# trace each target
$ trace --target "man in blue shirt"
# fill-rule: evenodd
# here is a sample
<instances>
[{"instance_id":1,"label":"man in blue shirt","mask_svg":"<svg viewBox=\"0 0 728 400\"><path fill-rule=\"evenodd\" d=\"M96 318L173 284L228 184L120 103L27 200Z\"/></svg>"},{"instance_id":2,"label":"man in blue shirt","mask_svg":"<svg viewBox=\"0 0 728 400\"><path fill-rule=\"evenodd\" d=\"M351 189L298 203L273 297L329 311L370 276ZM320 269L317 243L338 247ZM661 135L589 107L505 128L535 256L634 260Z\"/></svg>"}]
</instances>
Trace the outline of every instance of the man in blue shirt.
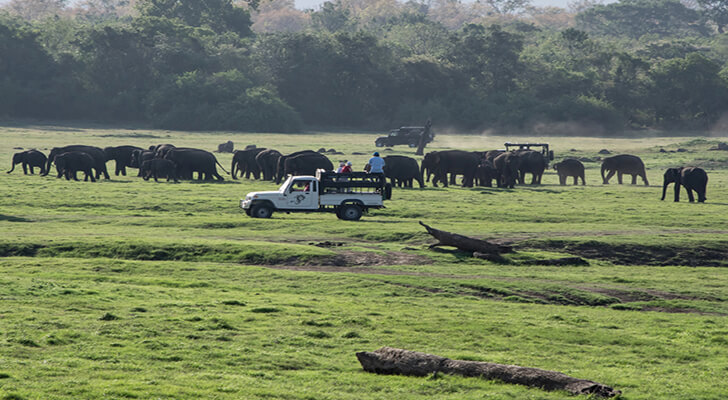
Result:
<instances>
[{"instance_id":1,"label":"man in blue shirt","mask_svg":"<svg viewBox=\"0 0 728 400\"><path fill-rule=\"evenodd\" d=\"M385 165L385 161L380 157L378 152L374 152L372 157L369 159L368 164L370 168L368 172L371 173L384 173L383 168Z\"/></svg>"}]
</instances>

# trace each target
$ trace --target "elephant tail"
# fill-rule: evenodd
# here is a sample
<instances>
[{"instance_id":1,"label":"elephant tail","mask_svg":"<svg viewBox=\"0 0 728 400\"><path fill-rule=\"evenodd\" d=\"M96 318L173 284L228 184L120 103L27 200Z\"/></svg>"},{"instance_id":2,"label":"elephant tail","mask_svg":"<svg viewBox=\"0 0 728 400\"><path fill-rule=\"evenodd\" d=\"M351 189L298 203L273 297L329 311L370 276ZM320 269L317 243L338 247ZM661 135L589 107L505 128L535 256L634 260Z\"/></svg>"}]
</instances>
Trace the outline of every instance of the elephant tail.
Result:
<instances>
[{"instance_id":1,"label":"elephant tail","mask_svg":"<svg viewBox=\"0 0 728 400\"><path fill-rule=\"evenodd\" d=\"M225 173L229 174L229 172L225 170L223 166L219 163L219 162L215 157L215 161L218 166L220 166L220 167Z\"/></svg>"}]
</instances>

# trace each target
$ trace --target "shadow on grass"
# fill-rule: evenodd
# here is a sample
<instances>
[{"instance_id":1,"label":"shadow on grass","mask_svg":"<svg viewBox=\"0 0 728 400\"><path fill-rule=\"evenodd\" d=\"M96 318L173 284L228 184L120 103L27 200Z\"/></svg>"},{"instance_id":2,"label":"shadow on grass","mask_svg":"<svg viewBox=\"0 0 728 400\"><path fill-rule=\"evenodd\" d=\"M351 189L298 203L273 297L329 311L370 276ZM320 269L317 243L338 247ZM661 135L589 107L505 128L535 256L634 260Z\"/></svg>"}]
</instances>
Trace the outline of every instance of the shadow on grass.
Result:
<instances>
[{"instance_id":1,"label":"shadow on grass","mask_svg":"<svg viewBox=\"0 0 728 400\"><path fill-rule=\"evenodd\" d=\"M0 214L0 221L17 222L34 222L31 220L29 220L25 218L19 217L11 216Z\"/></svg>"}]
</instances>

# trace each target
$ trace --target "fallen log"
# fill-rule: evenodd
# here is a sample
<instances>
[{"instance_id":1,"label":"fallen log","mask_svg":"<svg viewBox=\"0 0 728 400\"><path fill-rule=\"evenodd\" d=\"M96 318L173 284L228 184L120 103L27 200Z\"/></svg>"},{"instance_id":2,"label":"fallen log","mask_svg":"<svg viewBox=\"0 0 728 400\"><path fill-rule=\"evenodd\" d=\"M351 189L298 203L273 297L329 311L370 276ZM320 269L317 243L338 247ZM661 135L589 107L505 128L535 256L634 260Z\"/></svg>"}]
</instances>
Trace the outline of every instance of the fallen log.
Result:
<instances>
[{"instance_id":1,"label":"fallen log","mask_svg":"<svg viewBox=\"0 0 728 400\"><path fill-rule=\"evenodd\" d=\"M512 246L501 245L483 240L477 239L462 235L436 229L429 226L420 221L419 224L423 226L429 234L436 238L439 242L428 247L433 248L439 246L452 246L464 251L475 253L481 253L481 255L498 255L502 253L509 253L513 251Z\"/></svg>"},{"instance_id":2,"label":"fallen log","mask_svg":"<svg viewBox=\"0 0 728 400\"><path fill-rule=\"evenodd\" d=\"M575 394L594 395L604 397L611 397L621 394L620 391L596 382L571 377L559 372L534 368L483 362L453 360L435 355L388 347L383 347L373 352L360 352L356 353L357 358L365 371L381 374L393 374L419 376L433 375L439 372L470 377L478 377L497 380L508 383L519 384L549 390L562 390Z\"/></svg>"}]
</instances>

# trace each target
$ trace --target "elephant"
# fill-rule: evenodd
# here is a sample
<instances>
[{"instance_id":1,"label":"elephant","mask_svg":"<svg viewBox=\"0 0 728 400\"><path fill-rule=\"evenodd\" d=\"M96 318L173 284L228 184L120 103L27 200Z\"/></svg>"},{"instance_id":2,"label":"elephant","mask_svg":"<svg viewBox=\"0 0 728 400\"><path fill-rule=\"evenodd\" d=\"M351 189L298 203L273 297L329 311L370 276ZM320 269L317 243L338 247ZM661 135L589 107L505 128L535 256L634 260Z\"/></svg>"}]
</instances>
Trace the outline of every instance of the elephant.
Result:
<instances>
[{"instance_id":1,"label":"elephant","mask_svg":"<svg viewBox=\"0 0 728 400\"><path fill-rule=\"evenodd\" d=\"M317 153L305 153L290 157L287 157L284 161L283 176L290 175L315 175L318 169L323 169L327 171L332 171L334 168L330 160L324 155Z\"/></svg>"},{"instance_id":2,"label":"elephant","mask_svg":"<svg viewBox=\"0 0 728 400\"><path fill-rule=\"evenodd\" d=\"M314 151L310 150L304 150L296 152L286 155L281 155L278 159L276 163L276 183L280 183L286 175L285 164L286 159L300 155L305 154L311 154L321 156L320 154Z\"/></svg>"},{"instance_id":3,"label":"elephant","mask_svg":"<svg viewBox=\"0 0 728 400\"><path fill-rule=\"evenodd\" d=\"M384 173L386 178L390 178L392 186L399 185L397 186L413 187L413 181L416 180L421 188L425 187L420 169L417 161L413 158L405 156L391 155L383 158L385 162Z\"/></svg>"},{"instance_id":4,"label":"elephant","mask_svg":"<svg viewBox=\"0 0 728 400\"><path fill-rule=\"evenodd\" d=\"M232 141L229 140L226 142L218 145L217 153L233 153L234 149L234 145Z\"/></svg>"},{"instance_id":5,"label":"elephant","mask_svg":"<svg viewBox=\"0 0 728 400\"><path fill-rule=\"evenodd\" d=\"M34 168L39 166L41 175L45 175L45 165L47 161L45 154L35 149L23 151L14 154L12 160L12 168L7 173L13 172L16 164L22 163L23 172L27 175L29 166L30 174L34 174Z\"/></svg>"},{"instance_id":6,"label":"elephant","mask_svg":"<svg viewBox=\"0 0 728 400\"><path fill-rule=\"evenodd\" d=\"M624 154L605 158L602 163L601 171L601 175L603 179L603 184L608 184L609 180L616 172L618 175L618 180L619 184L622 184L622 174L628 174L632 176L632 183L633 185L637 183L637 176L639 176L643 179L645 186L649 185L646 175L644 163L639 157L632 155ZM605 177L605 171L609 171L607 175Z\"/></svg>"},{"instance_id":7,"label":"elephant","mask_svg":"<svg viewBox=\"0 0 728 400\"><path fill-rule=\"evenodd\" d=\"M164 158L168 151L177 147L171 144L157 144L159 145L149 147L149 150L155 152L155 158Z\"/></svg>"},{"instance_id":8,"label":"elephant","mask_svg":"<svg viewBox=\"0 0 728 400\"><path fill-rule=\"evenodd\" d=\"M437 181L442 182L444 187L448 187L448 180L447 173L451 174L451 182L454 182L454 176L461 174L463 175L462 187L472 187L476 170L479 163L479 158L471 152L459 150L438 151L430 158L431 164L428 168L434 168L433 186L437 187Z\"/></svg>"},{"instance_id":9,"label":"elephant","mask_svg":"<svg viewBox=\"0 0 728 400\"><path fill-rule=\"evenodd\" d=\"M137 150L142 150L141 148L134 146L123 145L125 146L107 147L103 149L108 161L113 159L115 162L115 174L117 177L120 173L124 176L126 176L126 167L134 167L131 163L131 153Z\"/></svg>"},{"instance_id":10,"label":"elephant","mask_svg":"<svg viewBox=\"0 0 728 400\"><path fill-rule=\"evenodd\" d=\"M420 165L420 172L425 180L425 182L430 182L431 175L435 175L436 168L435 161L437 151L432 151L425 154L423 159ZM434 183L436 187L436 180L433 180L433 185Z\"/></svg>"},{"instance_id":11,"label":"elephant","mask_svg":"<svg viewBox=\"0 0 728 400\"><path fill-rule=\"evenodd\" d=\"M493 161L493 163L498 175L498 187L514 188L514 187L519 175L520 165L521 158L514 152L506 152L497 156Z\"/></svg>"},{"instance_id":12,"label":"elephant","mask_svg":"<svg viewBox=\"0 0 728 400\"><path fill-rule=\"evenodd\" d=\"M236 174L237 176L236 170L240 172L241 177L245 174L245 179L250 179L251 173L255 179L259 179L261 171L255 159L258 154L267 149L263 148L253 148L255 149L243 150L239 150L235 151L232 159L231 170L230 172L233 179L237 179Z\"/></svg>"},{"instance_id":13,"label":"elephant","mask_svg":"<svg viewBox=\"0 0 728 400\"><path fill-rule=\"evenodd\" d=\"M267 181L274 179L276 171L277 164L278 158L282 155L279 151L272 149L267 149L262 151L255 156L255 161L263 175L263 179Z\"/></svg>"},{"instance_id":14,"label":"elephant","mask_svg":"<svg viewBox=\"0 0 728 400\"><path fill-rule=\"evenodd\" d=\"M539 152L532 150L522 150L514 152L520 158L519 167L519 174L518 179L521 184L525 184L525 177L527 173L533 174L532 175L531 185L541 184L541 179L548 163L545 157Z\"/></svg>"},{"instance_id":15,"label":"elephant","mask_svg":"<svg viewBox=\"0 0 728 400\"><path fill-rule=\"evenodd\" d=\"M92 182L96 182L92 169L96 162L88 153L79 151L73 151L55 155L55 161L59 179L63 174L67 180L73 179L78 181L77 172L81 171L85 173L84 182L90 179Z\"/></svg>"},{"instance_id":16,"label":"elephant","mask_svg":"<svg viewBox=\"0 0 728 400\"><path fill-rule=\"evenodd\" d=\"M492 181L499 178L496 170L493 164L492 160L481 159L480 163L476 169L475 178L475 184L479 186L492 187Z\"/></svg>"},{"instance_id":17,"label":"elephant","mask_svg":"<svg viewBox=\"0 0 728 400\"><path fill-rule=\"evenodd\" d=\"M166 178L168 183L171 178L176 183L178 182L177 175L177 167L175 163L169 160L163 159L151 159L143 162L140 168L144 180L148 180L150 177L154 177L155 182L158 182L158 178Z\"/></svg>"},{"instance_id":18,"label":"elephant","mask_svg":"<svg viewBox=\"0 0 728 400\"><path fill-rule=\"evenodd\" d=\"M106 179L110 179L106 166L106 155L102 149L94 146L76 145L70 145L63 147L54 147L48 155L45 171L42 175L44 176L49 173L51 164L55 161L55 157L60 154L70 152L74 152L78 151L87 153L94 161L93 169L96 171L95 178L99 179L102 173Z\"/></svg>"},{"instance_id":19,"label":"elephant","mask_svg":"<svg viewBox=\"0 0 728 400\"><path fill-rule=\"evenodd\" d=\"M570 158L554 164L553 169L557 171L559 178L560 185L566 185L566 181L568 177L573 177L574 185L578 185L578 178L581 178L582 182L582 185L585 185L585 168L582 162L576 159L572 159Z\"/></svg>"},{"instance_id":20,"label":"elephant","mask_svg":"<svg viewBox=\"0 0 728 400\"><path fill-rule=\"evenodd\" d=\"M132 151L130 158L130 167L139 168L139 172L137 176L142 176L142 172L141 167L144 161L151 160L155 158L155 152L151 150L146 150L140 149Z\"/></svg>"},{"instance_id":21,"label":"elephant","mask_svg":"<svg viewBox=\"0 0 728 400\"><path fill-rule=\"evenodd\" d=\"M680 186L684 186L688 194L689 201L694 203L693 191L697 192L698 198L698 202L705 202L706 198L706 188L708 180L708 175L704 170L698 167L682 167L678 168L668 168L664 174L663 190L661 200L665 200L667 186L671 183L675 183L674 198L674 202L679 202Z\"/></svg>"},{"instance_id":22,"label":"elephant","mask_svg":"<svg viewBox=\"0 0 728 400\"><path fill-rule=\"evenodd\" d=\"M216 165L220 165L222 170L227 173L212 153L205 150L190 148L172 148L166 152L164 159L169 160L175 163L177 167L177 171L178 175L186 179L192 179L193 172L198 172L198 180L202 179L204 174L204 180L211 180L213 177L221 181L225 179L217 173Z\"/></svg>"}]
</instances>

